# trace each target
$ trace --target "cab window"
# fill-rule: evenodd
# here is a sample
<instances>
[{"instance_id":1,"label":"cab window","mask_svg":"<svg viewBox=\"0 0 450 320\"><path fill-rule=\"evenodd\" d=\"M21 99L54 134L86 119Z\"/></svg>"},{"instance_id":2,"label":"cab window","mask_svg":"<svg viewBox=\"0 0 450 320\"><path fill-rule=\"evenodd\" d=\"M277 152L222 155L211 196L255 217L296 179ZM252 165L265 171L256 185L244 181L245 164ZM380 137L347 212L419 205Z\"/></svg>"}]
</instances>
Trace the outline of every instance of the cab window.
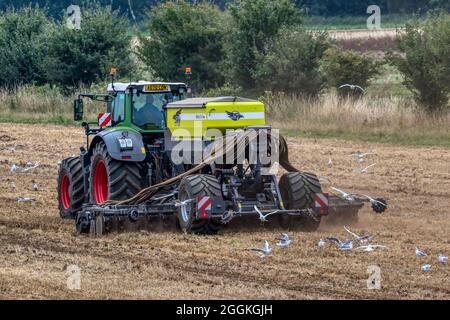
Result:
<instances>
[{"instance_id":1,"label":"cab window","mask_svg":"<svg viewBox=\"0 0 450 320\"><path fill-rule=\"evenodd\" d=\"M125 94L122 92L117 93L117 94L112 107L113 119L114 123L119 123L124 121L125 119Z\"/></svg>"}]
</instances>

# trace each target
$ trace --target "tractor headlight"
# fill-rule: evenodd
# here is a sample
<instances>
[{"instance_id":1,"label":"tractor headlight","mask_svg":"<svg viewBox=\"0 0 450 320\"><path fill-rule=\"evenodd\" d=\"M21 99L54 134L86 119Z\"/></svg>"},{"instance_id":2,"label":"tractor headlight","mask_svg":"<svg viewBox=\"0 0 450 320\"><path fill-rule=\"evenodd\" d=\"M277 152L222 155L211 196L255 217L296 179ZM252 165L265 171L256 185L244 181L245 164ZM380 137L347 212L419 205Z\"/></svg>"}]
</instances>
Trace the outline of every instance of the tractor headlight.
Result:
<instances>
[{"instance_id":1,"label":"tractor headlight","mask_svg":"<svg viewBox=\"0 0 450 320\"><path fill-rule=\"evenodd\" d=\"M133 142L131 138L119 138L118 140L119 142L121 151L126 150L132 150L133 148Z\"/></svg>"}]
</instances>

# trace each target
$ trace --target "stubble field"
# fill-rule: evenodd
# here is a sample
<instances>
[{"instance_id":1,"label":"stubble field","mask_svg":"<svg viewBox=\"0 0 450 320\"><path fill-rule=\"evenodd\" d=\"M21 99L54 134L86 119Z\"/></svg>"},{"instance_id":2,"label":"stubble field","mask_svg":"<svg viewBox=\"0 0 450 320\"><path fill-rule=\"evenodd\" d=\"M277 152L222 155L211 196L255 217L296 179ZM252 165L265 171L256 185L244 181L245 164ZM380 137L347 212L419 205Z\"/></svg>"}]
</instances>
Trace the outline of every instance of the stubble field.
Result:
<instances>
[{"instance_id":1,"label":"stubble field","mask_svg":"<svg viewBox=\"0 0 450 320\"><path fill-rule=\"evenodd\" d=\"M314 172L331 180L333 185L342 189L388 198L390 207L384 215L374 215L368 207L361 210L359 222L351 226L357 232L375 234L374 243L386 245L389 249L370 252L342 252L329 244L322 250L317 247L318 240L328 236L349 237L341 226L325 220L318 231L313 233L290 232L293 246L282 250L274 245L281 229L263 227L257 218L253 219L254 227L231 226L215 236L207 237L184 235L173 228L173 221L160 222L150 230L118 233L96 238L75 235L73 222L59 219L56 197L57 161L78 153L84 139L81 128L74 127L2 124L0 131L0 299L93 299L192 299L196 298L289 299L450 299L450 266L437 263L438 254L450 255L450 150L436 147L410 147L352 142L341 140L318 140L295 138L288 139L292 163L302 170ZM358 164L350 154L358 151L374 151L377 155L366 160L367 165L377 163L367 174L353 173ZM381 268L381 290L367 290L368 266L376 265ZM77 265L81 271L81 290L67 289L67 267ZM261 245L262 240L268 240L275 248L272 256L262 259L246 249ZM25 173L19 171L27 162L40 162L40 167ZM417 245L430 255L424 258L415 257L414 250ZM17 203L17 196L35 197L35 202ZM429 273L421 272L421 266L427 263L433 265ZM16 174L9 173L12 163L20 167ZM40 185L38 191L33 191L33 183ZM326 164L331 157L333 165L330 169Z\"/></svg>"}]
</instances>

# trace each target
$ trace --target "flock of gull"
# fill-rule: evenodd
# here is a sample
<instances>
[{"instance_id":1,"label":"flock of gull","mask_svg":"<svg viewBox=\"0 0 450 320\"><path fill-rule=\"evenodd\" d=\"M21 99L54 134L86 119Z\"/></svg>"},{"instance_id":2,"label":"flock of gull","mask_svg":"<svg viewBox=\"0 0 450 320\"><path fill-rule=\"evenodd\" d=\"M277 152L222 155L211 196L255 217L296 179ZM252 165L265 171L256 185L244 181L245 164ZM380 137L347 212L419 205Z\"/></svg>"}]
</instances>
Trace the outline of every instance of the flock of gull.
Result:
<instances>
[{"instance_id":1,"label":"flock of gull","mask_svg":"<svg viewBox=\"0 0 450 320\"><path fill-rule=\"evenodd\" d=\"M39 167L39 163L37 162L28 162L24 167L20 167L13 163L10 167L10 172L13 176L14 175L18 173L26 173L31 171ZM18 196L16 199L18 203L31 202L35 201L35 199L31 197L22 196ZM32 187L33 191L39 191L39 186L33 179L32 183L33 183ZM16 185L14 180L12 180L10 184L10 187L15 190L16 189ZM16 149L16 147L15 147L8 148L9 151L14 152Z\"/></svg>"},{"instance_id":2,"label":"flock of gull","mask_svg":"<svg viewBox=\"0 0 450 320\"><path fill-rule=\"evenodd\" d=\"M353 240L342 240L337 237L328 237L324 239L320 239L317 244L319 249L322 250L330 243L342 251L350 251L354 250L358 251L371 252L380 249L388 249L386 245L368 243L374 239L374 235L361 235L356 233L344 225L344 230L350 235L352 236ZM274 251L267 240L264 240L262 248L252 248L248 250L255 252L262 258L269 256ZM286 248L292 245L293 243L288 234L283 233L278 240L279 241L276 245L281 248ZM440 253L437 257L437 262L444 264L448 264L448 257ZM420 258L429 256L428 254L416 247L415 250L415 255ZM424 264L421 268L422 272L427 272L431 270L432 266L431 264ZM354 248L354 242L355 242L359 245Z\"/></svg>"}]
</instances>

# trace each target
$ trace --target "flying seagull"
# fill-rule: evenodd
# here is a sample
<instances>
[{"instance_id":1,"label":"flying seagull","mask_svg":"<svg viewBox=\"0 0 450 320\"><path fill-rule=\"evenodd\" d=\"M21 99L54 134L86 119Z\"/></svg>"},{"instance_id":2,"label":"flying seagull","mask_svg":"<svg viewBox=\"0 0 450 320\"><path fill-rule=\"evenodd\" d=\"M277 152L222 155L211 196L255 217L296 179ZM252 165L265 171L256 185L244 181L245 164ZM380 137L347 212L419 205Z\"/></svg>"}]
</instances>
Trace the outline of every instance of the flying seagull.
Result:
<instances>
[{"instance_id":1,"label":"flying seagull","mask_svg":"<svg viewBox=\"0 0 450 320\"><path fill-rule=\"evenodd\" d=\"M275 214L279 212L279 210L274 211L266 214L264 215L259 209L256 205L254 207L255 211L259 214L259 219L262 221L260 222L265 222L269 221L267 219L268 216Z\"/></svg>"},{"instance_id":2,"label":"flying seagull","mask_svg":"<svg viewBox=\"0 0 450 320\"><path fill-rule=\"evenodd\" d=\"M175 203L175 207L184 207L188 205L190 203L194 201L194 199L186 199L188 200L181 201L177 200Z\"/></svg>"},{"instance_id":3,"label":"flying seagull","mask_svg":"<svg viewBox=\"0 0 450 320\"><path fill-rule=\"evenodd\" d=\"M357 89L364 93L365 93L365 89L358 85L348 84L343 84L345 85L341 85L338 89L349 88L351 90L355 90Z\"/></svg>"},{"instance_id":4,"label":"flying seagull","mask_svg":"<svg viewBox=\"0 0 450 320\"><path fill-rule=\"evenodd\" d=\"M279 240L278 238L279 242L277 245L282 248L285 248L291 245L292 244L292 240L290 240L288 234L284 233L283 233L281 238Z\"/></svg>"},{"instance_id":5,"label":"flying seagull","mask_svg":"<svg viewBox=\"0 0 450 320\"><path fill-rule=\"evenodd\" d=\"M28 197L17 197L17 201L20 203L21 202L30 202L35 201L35 199Z\"/></svg>"},{"instance_id":6,"label":"flying seagull","mask_svg":"<svg viewBox=\"0 0 450 320\"><path fill-rule=\"evenodd\" d=\"M29 162L28 164L27 162L27 167L24 168L20 171L25 172L27 172L36 168L39 166L39 163L35 162L37 163L33 164Z\"/></svg>"},{"instance_id":7,"label":"flying seagull","mask_svg":"<svg viewBox=\"0 0 450 320\"><path fill-rule=\"evenodd\" d=\"M387 206L387 204L382 202L367 195L361 195L361 197L367 198L372 205L381 205L381 206L386 208Z\"/></svg>"},{"instance_id":8,"label":"flying seagull","mask_svg":"<svg viewBox=\"0 0 450 320\"><path fill-rule=\"evenodd\" d=\"M358 152L354 154L351 154L351 156L353 156L357 158L360 163L364 161L364 159L368 156L376 154L371 152L364 153Z\"/></svg>"},{"instance_id":9,"label":"flying seagull","mask_svg":"<svg viewBox=\"0 0 450 320\"><path fill-rule=\"evenodd\" d=\"M352 240L343 242L338 239L334 237L327 237L326 239L337 246L338 246L339 249L345 251L349 251L353 249L353 242L351 241Z\"/></svg>"},{"instance_id":10,"label":"flying seagull","mask_svg":"<svg viewBox=\"0 0 450 320\"><path fill-rule=\"evenodd\" d=\"M261 257L262 258L267 256L271 253L272 249L269 245L268 241L266 239L262 248L253 248L249 250L259 253Z\"/></svg>"},{"instance_id":11,"label":"flying seagull","mask_svg":"<svg viewBox=\"0 0 450 320\"><path fill-rule=\"evenodd\" d=\"M417 247L415 249L415 253L417 257L426 257L427 255L426 253L422 251Z\"/></svg>"},{"instance_id":12,"label":"flying seagull","mask_svg":"<svg viewBox=\"0 0 450 320\"><path fill-rule=\"evenodd\" d=\"M373 237L372 235L364 235L362 236L355 233L350 230L345 226L344 227L345 231L346 231L350 234L357 240L361 243L366 243L374 238Z\"/></svg>"},{"instance_id":13,"label":"flying seagull","mask_svg":"<svg viewBox=\"0 0 450 320\"><path fill-rule=\"evenodd\" d=\"M440 254L438 258L438 261L443 264L446 264L448 261L448 256L443 256L445 255Z\"/></svg>"},{"instance_id":14,"label":"flying seagull","mask_svg":"<svg viewBox=\"0 0 450 320\"><path fill-rule=\"evenodd\" d=\"M340 194L340 197L343 199L351 202L355 200L355 197L354 199L355 194L350 194L344 191L334 187L329 187L333 190Z\"/></svg>"},{"instance_id":15,"label":"flying seagull","mask_svg":"<svg viewBox=\"0 0 450 320\"><path fill-rule=\"evenodd\" d=\"M386 246L380 245L375 245L369 244L369 245L357 247L356 250L362 250L368 252L374 251L375 249L382 248L387 248Z\"/></svg>"},{"instance_id":16,"label":"flying seagull","mask_svg":"<svg viewBox=\"0 0 450 320\"><path fill-rule=\"evenodd\" d=\"M375 166L377 164L375 163L373 164L372 164L364 168L359 168L354 170L354 172L361 173L367 173L369 169Z\"/></svg>"}]
</instances>

